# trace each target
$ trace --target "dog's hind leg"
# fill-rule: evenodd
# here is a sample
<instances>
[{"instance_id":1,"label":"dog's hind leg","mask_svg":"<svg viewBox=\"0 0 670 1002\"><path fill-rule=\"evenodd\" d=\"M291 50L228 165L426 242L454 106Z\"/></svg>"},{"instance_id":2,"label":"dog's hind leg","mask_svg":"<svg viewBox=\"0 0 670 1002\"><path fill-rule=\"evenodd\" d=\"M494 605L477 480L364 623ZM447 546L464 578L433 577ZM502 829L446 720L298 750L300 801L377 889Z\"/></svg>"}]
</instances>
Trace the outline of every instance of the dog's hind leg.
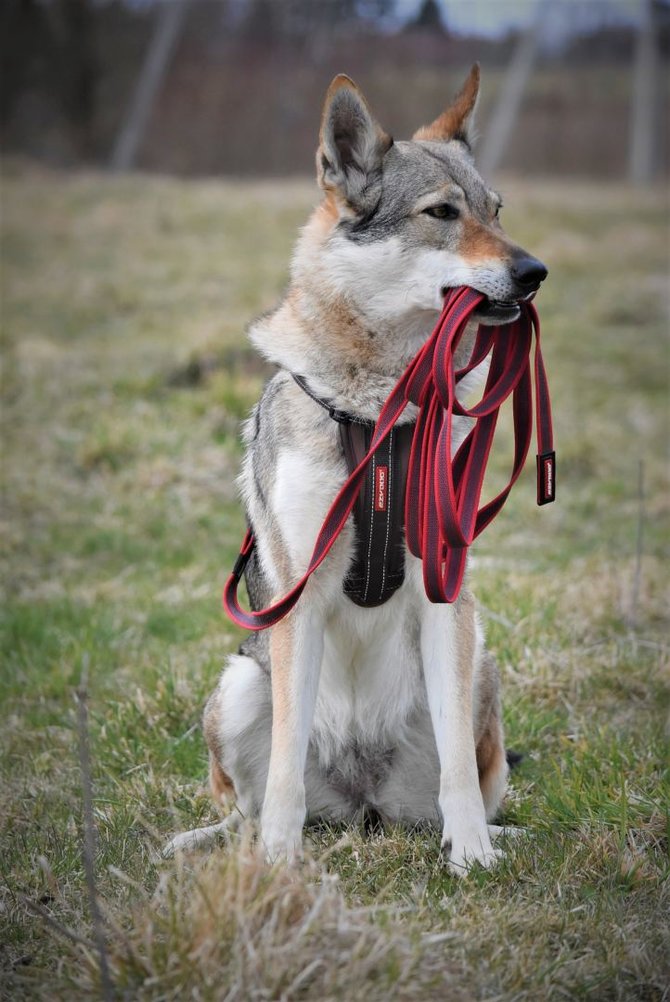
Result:
<instances>
[{"instance_id":1,"label":"dog's hind leg","mask_svg":"<svg viewBox=\"0 0 670 1002\"><path fill-rule=\"evenodd\" d=\"M210 755L210 785L213 798L218 805L234 800L242 817L255 818L259 816L265 790L269 760L272 713L272 700L269 674L254 657L240 653L230 658L220 677L219 684L208 701L203 718L203 728Z\"/></svg>"},{"instance_id":2,"label":"dog's hind leg","mask_svg":"<svg viewBox=\"0 0 670 1002\"><path fill-rule=\"evenodd\" d=\"M209 774L211 791L217 806L234 801L237 807L221 822L177 835L166 846L164 854L169 856L179 849L192 849L211 844L221 834L225 835L236 830L243 818L258 818L264 794L270 753L271 711L271 696L269 675L253 657L240 654L231 657L222 673L217 687L208 700L203 717L203 728L209 751Z\"/></svg>"},{"instance_id":3,"label":"dog's hind leg","mask_svg":"<svg viewBox=\"0 0 670 1002\"><path fill-rule=\"evenodd\" d=\"M223 770L222 763L223 755L221 725L221 716L219 703L221 687L217 687L208 700L203 715L203 731L209 751L209 780L211 794L217 806L224 806L235 799L235 788L232 778Z\"/></svg>"}]
</instances>

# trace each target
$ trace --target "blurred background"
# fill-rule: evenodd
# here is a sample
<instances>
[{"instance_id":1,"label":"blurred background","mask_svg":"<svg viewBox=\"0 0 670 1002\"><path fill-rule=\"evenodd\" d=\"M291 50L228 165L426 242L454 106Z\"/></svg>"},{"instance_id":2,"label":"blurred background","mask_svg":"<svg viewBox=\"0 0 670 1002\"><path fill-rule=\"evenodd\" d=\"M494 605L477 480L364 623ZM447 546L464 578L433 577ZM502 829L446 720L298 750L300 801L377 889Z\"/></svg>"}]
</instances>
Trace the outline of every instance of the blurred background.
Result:
<instances>
[{"instance_id":1,"label":"blurred background","mask_svg":"<svg viewBox=\"0 0 670 1002\"><path fill-rule=\"evenodd\" d=\"M79 838L80 787L72 693L89 676L100 894L133 943L134 904L161 874L147 841L214 820L203 785L208 763L198 721L222 665L241 639L220 608L220 590L237 555L245 520L235 484L241 461L240 428L271 372L243 334L252 317L277 305L286 289L294 237L319 198L313 167L323 96L334 74L345 71L359 83L384 127L401 139L442 111L476 59L483 68L476 162L503 194L505 231L550 267L538 301L552 399L558 463L558 503L538 510L531 461L503 513L477 542L470 575L503 676L507 742L525 753L504 817L539 834L500 877L469 883L461 898L434 866L438 847L388 851L382 839L376 863L364 847L335 865L354 900L399 898L404 916L417 887L429 917L441 963L466 964L466 997L661 999L669 981L661 886L667 887L667 795L662 786L667 753L670 520L668 473L670 293L668 223L670 3L639 0L4 0L0 3L2 176L0 550L0 839L3 843L0 913L14 924L0 951L0 980L10 970L9 998L88 1000L97 994L80 980L89 962L64 963L62 941L21 904L27 894L67 927L89 936ZM484 492L490 498L507 480L514 439L508 413L501 416ZM178 928L186 998L208 975L201 943L186 953L181 927L199 929L188 916ZM174 951L155 948L149 966L152 985L175 985ZM124 986L133 995L146 936L141 925ZM258 990L276 999L304 971ZM284 978L277 950L261 975ZM381 998L363 982L341 997ZM217 967L200 994L224 983Z\"/></svg>"},{"instance_id":2,"label":"blurred background","mask_svg":"<svg viewBox=\"0 0 670 1002\"><path fill-rule=\"evenodd\" d=\"M479 122L484 139L479 158L485 169L504 168L531 174L574 174L647 181L667 171L670 155L668 124L670 5L660 0L162 0L4 0L1 14L3 80L0 117L4 150L59 166L89 165L190 175L277 176L311 172L321 96L330 77L344 69L361 85L386 128L399 138L408 137L418 125L417 108L425 118L437 114L475 58L483 65L484 83Z\"/></svg>"}]
</instances>

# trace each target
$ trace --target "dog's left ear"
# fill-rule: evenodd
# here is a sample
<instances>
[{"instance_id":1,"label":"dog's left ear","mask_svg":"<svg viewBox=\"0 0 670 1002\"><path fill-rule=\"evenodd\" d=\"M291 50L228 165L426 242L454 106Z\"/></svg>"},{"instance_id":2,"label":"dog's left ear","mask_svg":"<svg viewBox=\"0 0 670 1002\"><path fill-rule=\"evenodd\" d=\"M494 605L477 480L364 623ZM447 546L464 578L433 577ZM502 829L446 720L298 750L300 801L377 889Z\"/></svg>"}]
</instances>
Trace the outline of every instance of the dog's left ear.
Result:
<instances>
[{"instance_id":1,"label":"dog's left ear","mask_svg":"<svg viewBox=\"0 0 670 1002\"><path fill-rule=\"evenodd\" d=\"M475 63L472 67L463 87L450 106L432 123L419 129L412 138L416 140L444 141L453 140L462 141L470 150L472 142L473 122L479 92L480 80L480 71L479 64Z\"/></svg>"},{"instance_id":2,"label":"dog's left ear","mask_svg":"<svg viewBox=\"0 0 670 1002\"><path fill-rule=\"evenodd\" d=\"M341 74L332 81L325 99L320 134L320 144L317 154L317 173L319 184L325 191L332 192L356 213L366 213L376 206L381 188L381 165L385 155L393 144L393 140L375 120L361 91L348 76Z\"/></svg>"}]
</instances>

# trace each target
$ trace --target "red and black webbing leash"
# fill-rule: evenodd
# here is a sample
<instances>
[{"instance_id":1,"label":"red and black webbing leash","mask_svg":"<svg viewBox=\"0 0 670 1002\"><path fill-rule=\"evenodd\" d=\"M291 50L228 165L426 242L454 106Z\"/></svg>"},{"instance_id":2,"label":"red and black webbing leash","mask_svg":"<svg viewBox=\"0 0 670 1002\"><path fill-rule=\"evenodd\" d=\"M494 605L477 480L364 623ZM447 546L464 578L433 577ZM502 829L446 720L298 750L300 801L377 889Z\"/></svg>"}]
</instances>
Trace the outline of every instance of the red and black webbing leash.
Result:
<instances>
[{"instance_id":1,"label":"red and black webbing leash","mask_svg":"<svg viewBox=\"0 0 670 1002\"><path fill-rule=\"evenodd\" d=\"M537 312L531 303L521 304L521 317L508 325L479 328L468 365L455 371L454 354L471 316L486 297L467 286L451 290L434 331L390 393L377 420L368 451L337 494L320 529L307 570L288 594L266 609L247 611L238 604L238 585L254 546L254 534L248 530L234 568L224 587L223 605L232 621L254 632L276 624L295 606L309 579L331 550L352 509L375 450L384 441L409 402L416 404L419 410L412 442L405 499L406 542L411 553L422 560L425 591L431 602L454 602L460 591L469 546L501 510L524 465L531 442L533 423L533 374L534 370L537 445L537 501L541 506L555 499L555 464L549 391L540 345L540 327ZM511 475L507 486L495 497L479 508L484 476L501 405L512 394L515 447ZM457 383L491 353L491 360L485 390L480 402L468 410L456 398ZM474 425L452 458L453 416L474 418ZM535 336L534 362L530 364L533 332Z\"/></svg>"}]
</instances>

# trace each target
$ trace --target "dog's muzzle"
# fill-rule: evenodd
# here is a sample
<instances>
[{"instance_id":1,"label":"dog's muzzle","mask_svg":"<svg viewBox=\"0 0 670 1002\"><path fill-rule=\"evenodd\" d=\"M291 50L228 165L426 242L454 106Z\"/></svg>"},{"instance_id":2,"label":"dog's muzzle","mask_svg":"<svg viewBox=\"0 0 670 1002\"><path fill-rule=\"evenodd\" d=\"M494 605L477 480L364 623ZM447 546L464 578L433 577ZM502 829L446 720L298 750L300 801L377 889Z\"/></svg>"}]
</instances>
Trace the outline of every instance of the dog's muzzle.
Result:
<instances>
[{"instance_id":1,"label":"dog's muzzle","mask_svg":"<svg viewBox=\"0 0 670 1002\"><path fill-rule=\"evenodd\" d=\"M514 294L508 298L500 299L488 297L487 302L481 306L477 312L477 319L486 325L497 324L505 324L515 321L520 315L520 304L529 302L533 299L541 284L548 275L548 269L540 260L528 255L524 255L514 260L510 268L510 276L515 287Z\"/></svg>"}]
</instances>

